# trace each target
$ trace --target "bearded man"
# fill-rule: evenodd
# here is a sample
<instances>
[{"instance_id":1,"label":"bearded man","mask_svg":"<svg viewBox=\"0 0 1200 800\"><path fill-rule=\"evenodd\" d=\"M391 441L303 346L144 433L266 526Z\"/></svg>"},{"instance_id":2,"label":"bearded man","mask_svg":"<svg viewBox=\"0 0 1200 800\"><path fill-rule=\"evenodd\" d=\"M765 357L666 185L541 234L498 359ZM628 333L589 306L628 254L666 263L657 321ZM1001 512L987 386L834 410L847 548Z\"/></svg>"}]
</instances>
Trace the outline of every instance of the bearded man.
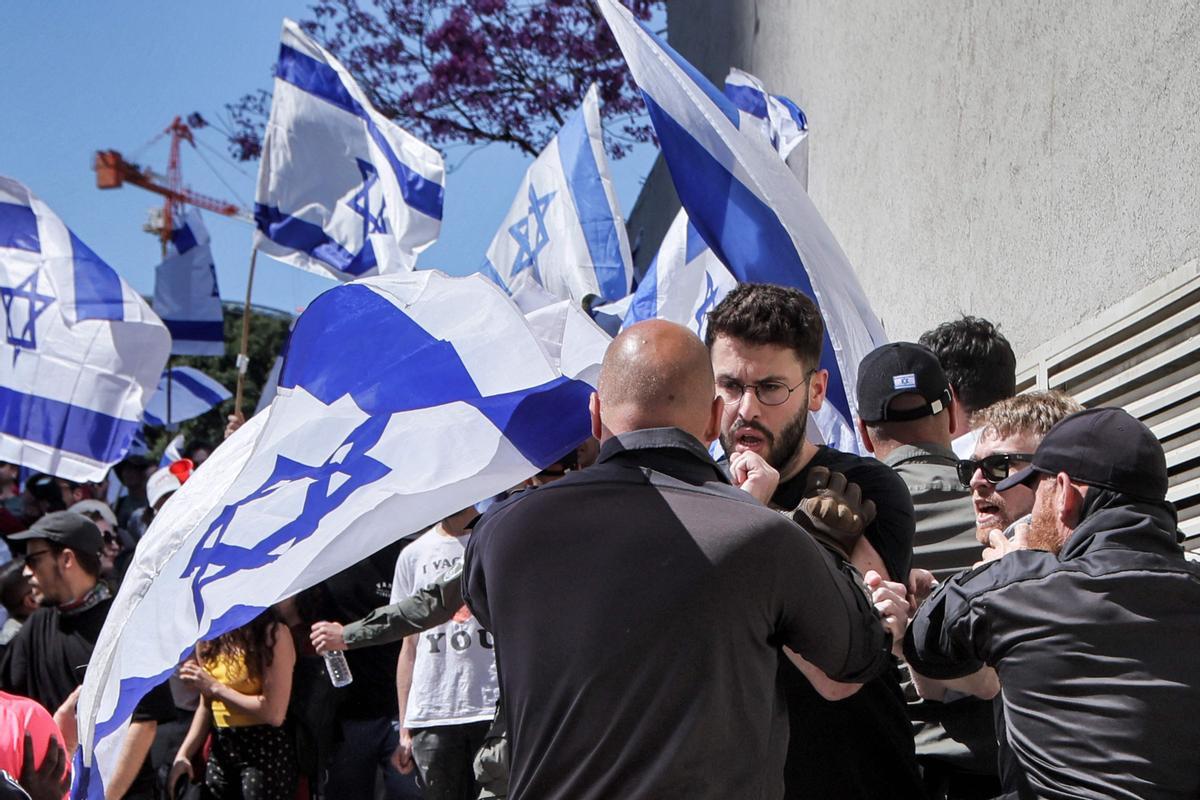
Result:
<instances>
[{"instance_id":1,"label":"bearded man","mask_svg":"<svg viewBox=\"0 0 1200 800\"><path fill-rule=\"evenodd\" d=\"M874 504L876 515L859 537L838 542L843 555L863 574L873 570L887 580L905 583L910 571L915 523L911 496L904 481L883 462L814 444L805 436L810 412L817 412L824 402L830 374L819 367L825 328L817 305L799 290L766 284L740 284L709 313L706 334L718 395L724 403L719 433L735 483L759 479L764 463L778 473L778 486L768 495L771 506L791 510L800 503L813 471L822 468L841 474L860 488L863 500ZM790 731L785 780L787 798L919 798L924 796L898 671L894 666L866 684L834 682L812 664L790 652L780 656L778 679L787 699Z\"/></svg>"},{"instance_id":2,"label":"bearded man","mask_svg":"<svg viewBox=\"0 0 1200 800\"><path fill-rule=\"evenodd\" d=\"M1032 522L1010 542L998 541L989 564L951 578L927 600L913 619L904 648L913 672L988 697L1002 688L1001 776L1007 798L1179 798L1200 796L1200 679L1195 666L1200 657L1200 566L1183 558L1176 509L1167 499L1168 471L1163 448L1146 426L1121 409L1093 409L1070 415L1049 430L1031 457L1031 465L995 485L998 492L1025 485L1034 491Z\"/></svg>"}]
</instances>

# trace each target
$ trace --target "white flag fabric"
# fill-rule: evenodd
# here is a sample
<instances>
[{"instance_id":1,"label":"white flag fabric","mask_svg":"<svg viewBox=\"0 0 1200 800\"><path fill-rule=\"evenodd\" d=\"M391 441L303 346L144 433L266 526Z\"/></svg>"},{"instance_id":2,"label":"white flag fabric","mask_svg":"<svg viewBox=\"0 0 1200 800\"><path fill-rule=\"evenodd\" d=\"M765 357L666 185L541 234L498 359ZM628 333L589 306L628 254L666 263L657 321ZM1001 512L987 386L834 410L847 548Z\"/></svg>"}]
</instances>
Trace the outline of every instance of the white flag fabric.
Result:
<instances>
[{"instance_id":1,"label":"white flag fabric","mask_svg":"<svg viewBox=\"0 0 1200 800\"><path fill-rule=\"evenodd\" d=\"M76 481L97 481L128 451L168 354L171 339L164 325L137 293L66 227L53 211L17 181L0 177L0 299L4 316L4 339L0 346L0 460Z\"/></svg>"},{"instance_id":2,"label":"white flag fabric","mask_svg":"<svg viewBox=\"0 0 1200 800\"><path fill-rule=\"evenodd\" d=\"M273 604L344 569L411 530L421 528L519 483L563 456L591 434L586 402L608 337L577 308L546 308L536 333L509 298L481 275L453 279L433 270L374 277L334 288L317 298L300 317L291 336L274 402L219 447L162 509L139 546L89 663L78 711L80 744L75 797L101 798L134 707L149 689L165 679L196 643L244 624ZM562 342L555 354L541 340Z\"/></svg>"},{"instance_id":3,"label":"white flag fabric","mask_svg":"<svg viewBox=\"0 0 1200 800\"><path fill-rule=\"evenodd\" d=\"M217 381L198 369L192 367L180 366L163 371L156 394L151 398L144 413L145 424L161 427L176 425L205 413L232 397L231 392Z\"/></svg>"},{"instance_id":4,"label":"white flag fabric","mask_svg":"<svg viewBox=\"0 0 1200 800\"><path fill-rule=\"evenodd\" d=\"M830 372L826 402L833 416L826 442L839 449L864 452L853 423L856 415L855 383L860 359L887 339L845 254L799 182L765 140L740 132L740 110L687 62L614 0L596 0L641 90L676 189L692 225L737 281L783 284L801 289L818 303L827 329L820 366Z\"/></svg>"},{"instance_id":5,"label":"white flag fabric","mask_svg":"<svg viewBox=\"0 0 1200 800\"><path fill-rule=\"evenodd\" d=\"M632 264L626 230L608 168L601 129L597 86L590 87L580 108L572 115L529 168L506 217L491 242L481 272L514 295L521 280L531 280L557 298L582 301L590 295L603 301L616 300L629 294L632 277Z\"/></svg>"},{"instance_id":6,"label":"white flag fabric","mask_svg":"<svg viewBox=\"0 0 1200 800\"><path fill-rule=\"evenodd\" d=\"M172 231L168 246L168 257L156 267L153 307L168 329L172 338L171 353L175 355L220 356L225 354L225 344L222 306L208 233L197 210L190 208L185 211L179 226Z\"/></svg>"},{"instance_id":7,"label":"white flag fabric","mask_svg":"<svg viewBox=\"0 0 1200 800\"><path fill-rule=\"evenodd\" d=\"M375 274L413 268L417 254L436 241L443 213L444 169L442 155L380 114L346 69L336 59L305 34L293 20L284 19L271 112L264 137L255 204L256 230L255 245L260 251L291 265L344 281Z\"/></svg>"}]
</instances>

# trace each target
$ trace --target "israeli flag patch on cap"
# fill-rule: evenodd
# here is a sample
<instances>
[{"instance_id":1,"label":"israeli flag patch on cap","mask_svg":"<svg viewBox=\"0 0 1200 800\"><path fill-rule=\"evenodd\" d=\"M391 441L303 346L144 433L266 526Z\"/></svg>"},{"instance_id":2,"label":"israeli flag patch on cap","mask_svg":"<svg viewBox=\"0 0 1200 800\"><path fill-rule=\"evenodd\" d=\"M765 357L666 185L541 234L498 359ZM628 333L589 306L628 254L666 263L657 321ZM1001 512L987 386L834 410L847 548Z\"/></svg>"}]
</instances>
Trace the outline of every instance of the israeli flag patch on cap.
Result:
<instances>
[{"instance_id":1,"label":"israeli flag patch on cap","mask_svg":"<svg viewBox=\"0 0 1200 800\"><path fill-rule=\"evenodd\" d=\"M906 374L893 376L893 384L894 390L902 390L911 389L915 390L917 387L917 382L915 374Z\"/></svg>"}]
</instances>

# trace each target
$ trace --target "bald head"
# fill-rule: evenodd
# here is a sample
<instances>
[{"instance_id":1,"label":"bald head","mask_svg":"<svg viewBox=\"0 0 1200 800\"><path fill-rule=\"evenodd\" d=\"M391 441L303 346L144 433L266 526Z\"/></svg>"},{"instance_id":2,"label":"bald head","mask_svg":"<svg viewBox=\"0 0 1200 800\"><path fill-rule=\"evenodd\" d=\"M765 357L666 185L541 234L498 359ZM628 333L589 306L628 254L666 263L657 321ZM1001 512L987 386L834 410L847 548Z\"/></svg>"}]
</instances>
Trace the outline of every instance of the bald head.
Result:
<instances>
[{"instance_id":1,"label":"bald head","mask_svg":"<svg viewBox=\"0 0 1200 800\"><path fill-rule=\"evenodd\" d=\"M600 438L632 430L659 427L678 427L706 443L716 434L712 430L715 392L712 368L707 350L699 338L685 327L663 320L649 320L630 327L612 340L605 354L598 383L598 422L601 429Z\"/></svg>"}]
</instances>

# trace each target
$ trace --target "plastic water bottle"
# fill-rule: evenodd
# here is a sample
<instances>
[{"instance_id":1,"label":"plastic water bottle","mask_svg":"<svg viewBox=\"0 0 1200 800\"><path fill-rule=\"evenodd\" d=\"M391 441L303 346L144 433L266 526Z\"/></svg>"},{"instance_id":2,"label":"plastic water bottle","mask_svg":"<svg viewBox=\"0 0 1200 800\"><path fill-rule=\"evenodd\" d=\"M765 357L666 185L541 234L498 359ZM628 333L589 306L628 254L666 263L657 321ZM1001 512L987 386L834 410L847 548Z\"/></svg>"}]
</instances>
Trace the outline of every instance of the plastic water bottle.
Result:
<instances>
[{"instance_id":1,"label":"plastic water bottle","mask_svg":"<svg viewBox=\"0 0 1200 800\"><path fill-rule=\"evenodd\" d=\"M353 679L344 651L326 651L324 655L325 665L332 684L336 688L344 687L350 684Z\"/></svg>"}]
</instances>

